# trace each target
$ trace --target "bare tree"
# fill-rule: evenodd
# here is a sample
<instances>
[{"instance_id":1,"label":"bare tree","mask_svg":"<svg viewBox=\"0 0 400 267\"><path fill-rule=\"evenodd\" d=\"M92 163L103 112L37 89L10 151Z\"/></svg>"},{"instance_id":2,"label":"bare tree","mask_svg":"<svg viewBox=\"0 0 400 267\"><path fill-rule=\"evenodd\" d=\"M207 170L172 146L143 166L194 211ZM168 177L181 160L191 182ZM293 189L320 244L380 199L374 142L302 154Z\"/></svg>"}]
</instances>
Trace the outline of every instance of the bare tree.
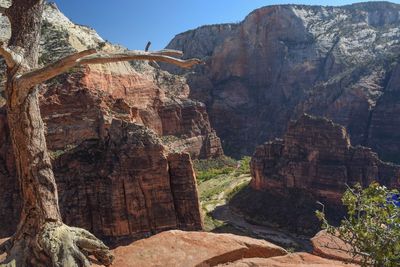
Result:
<instances>
[{"instance_id":1,"label":"bare tree","mask_svg":"<svg viewBox=\"0 0 400 267\"><path fill-rule=\"evenodd\" d=\"M15 234L5 243L0 246L0 254L7 252L7 259L0 266L90 266L90 261L96 261L103 265L111 265L113 258L107 246L88 231L63 224L59 209L58 201L57 188L46 144L44 125L40 114L38 97L39 93L38 85L66 71L75 66L137 60L145 60L167 62L184 68L188 68L201 62L197 59L183 60L172 57L180 56L182 52L171 50L163 50L158 52L138 51L132 51L117 53L98 52L94 48L68 56L41 68L38 66L39 44L44 4L44 0L14 0L9 8L0 7L0 12L9 19L11 26L11 37L7 44L0 44L0 54L7 64L6 81L7 114L18 176L23 200L23 205L20 220Z\"/></svg>"}]
</instances>

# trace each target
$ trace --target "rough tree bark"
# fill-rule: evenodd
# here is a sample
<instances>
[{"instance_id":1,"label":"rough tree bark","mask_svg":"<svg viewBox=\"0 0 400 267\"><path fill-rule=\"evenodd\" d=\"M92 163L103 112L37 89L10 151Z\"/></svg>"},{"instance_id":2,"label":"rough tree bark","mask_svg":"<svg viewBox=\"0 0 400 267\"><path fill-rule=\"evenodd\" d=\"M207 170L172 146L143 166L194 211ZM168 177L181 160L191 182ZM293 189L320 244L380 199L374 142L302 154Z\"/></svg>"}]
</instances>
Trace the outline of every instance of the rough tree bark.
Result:
<instances>
[{"instance_id":1,"label":"rough tree bark","mask_svg":"<svg viewBox=\"0 0 400 267\"><path fill-rule=\"evenodd\" d=\"M49 155L47 150L44 125L40 113L38 97L40 83L58 75L77 65L96 64L135 60L163 61L187 68L199 63L198 59L182 60L172 57L181 55L180 51L164 50L158 52L138 51L131 51L113 54L98 52L93 49L74 54L42 68L38 68L39 43L42 19L44 0L14 0L10 8L0 8L1 12L9 18L11 25L12 35L7 45L2 44L0 48L0 55L4 58L7 65L7 80L6 84L7 112L9 126L23 201L23 205L20 221L16 232L10 240L0 246L0 254L7 252L7 258L0 266L90 266L90 260L107 266L112 263L113 258L108 249L102 242L86 230L67 226L63 224L59 209L57 189Z\"/></svg>"}]
</instances>

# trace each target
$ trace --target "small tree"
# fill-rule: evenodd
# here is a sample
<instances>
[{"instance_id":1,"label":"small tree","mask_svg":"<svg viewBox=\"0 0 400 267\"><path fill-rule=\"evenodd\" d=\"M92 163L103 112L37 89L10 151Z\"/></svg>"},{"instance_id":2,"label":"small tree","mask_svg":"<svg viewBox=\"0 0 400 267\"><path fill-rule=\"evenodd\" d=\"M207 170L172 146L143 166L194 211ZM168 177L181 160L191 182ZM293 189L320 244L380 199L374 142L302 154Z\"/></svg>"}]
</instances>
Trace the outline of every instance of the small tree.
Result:
<instances>
[{"instance_id":1,"label":"small tree","mask_svg":"<svg viewBox=\"0 0 400 267\"><path fill-rule=\"evenodd\" d=\"M101 265L110 265L113 258L109 252L108 247L86 230L67 226L63 224L59 209L57 188L46 144L45 131L39 108L39 89L38 85L76 66L138 60L160 61L177 65L181 67L188 68L200 62L198 59L182 60L172 57L182 55L180 51L170 50L164 50L156 52L140 51L129 51L118 53L108 53L91 49L68 56L46 66L38 67L39 46L44 0L13 0L10 8L0 7L0 12L9 19L11 26L11 37L6 44L0 44L0 54L4 59L7 66L5 91L7 100L6 104L8 121L18 177L22 195L23 205L19 223L16 232L9 241L0 245L0 255L7 251L7 260L1 266L66 266L70 267L79 266L90 266L89 255L93 255Z\"/></svg>"},{"instance_id":2,"label":"small tree","mask_svg":"<svg viewBox=\"0 0 400 267\"><path fill-rule=\"evenodd\" d=\"M364 189L358 184L353 189L349 188L345 193L342 199L343 203L348 209L348 214L347 218L343 219L339 227L335 227L329 224L323 211L321 212L317 211L317 216L322 222L324 227L329 234L336 236L349 245L352 254L354 258L361 259L362 266L391 267L400 266L400 211L399 192L396 190L390 190L376 183L372 183L368 188Z\"/></svg>"}]
</instances>

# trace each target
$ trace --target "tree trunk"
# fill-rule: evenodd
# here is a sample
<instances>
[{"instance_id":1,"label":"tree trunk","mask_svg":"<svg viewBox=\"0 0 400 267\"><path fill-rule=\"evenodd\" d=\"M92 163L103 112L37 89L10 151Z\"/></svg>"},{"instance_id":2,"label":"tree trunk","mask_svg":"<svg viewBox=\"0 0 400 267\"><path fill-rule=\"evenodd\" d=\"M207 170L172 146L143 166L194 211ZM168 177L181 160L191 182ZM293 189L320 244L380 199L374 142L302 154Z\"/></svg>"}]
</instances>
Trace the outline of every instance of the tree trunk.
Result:
<instances>
[{"instance_id":1,"label":"tree trunk","mask_svg":"<svg viewBox=\"0 0 400 267\"><path fill-rule=\"evenodd\" d=\"M13 0L13 4L7 11L7 15L10 19L12 32L8 47L18 47L23 57L22 63L7 71L6 95L7 99L7 114L19 182L23 201L23 205L19 224L16 232L7 247L8 257L6 261L9 266L89 266L87 255L91 253L103 263L108 264L112 259L108 253L108 248L87 231L63 225L59 209L57 189L49 155L47 149L44 125L40 114L38 92L38 88L20 88L16 76L38 67L39 44L43 7L43 0Z\"/></svg>"},{"instance_id":2,"label":"tree trunk","mask_svg":"<svg viewBox=\"0 0 400 267\"><path fill-rule=\"evenodd\" d=\"M35 0L15 0L9 10L12 29L12 35L8 45L11 47L16 46L24 48L24 66L17 70L9 70L7 74L8 81L6 85L7 105L7 113L13 148L23 201L23 207L17 233L18 235L25 234L35 236L46 221L61 221L58 203L57 189L46 144L44 125L40 114L37 88L31 88L19 91L18 85L14 79L19 72L29 70L37 67L41 21L43 6L43 2Z\"/></svg>"},{"instance_id":3,"label":"tree trunk","mask_svg":"<svg viewBox=\"0 0 400 267\"><path fill-rule=\"evenodd\" d=\"M1 12L10 19L12 34L7 47L0 43L0 55L4 58L7 65L7 81L6 85L7 111L9 126L23 201L21 217L16 233L8 242L0 245L0 254L7 252L8 256L5 262L0 263L0 267L7 266L65 266L70 267L91 265L88 256L93 255L99 263L107 266L112 263L113 257L109 252L108 247L86 230L67 226L62 223L58 202L57 189L46 144L44 126L40 114L38 94L38 85L43 82L64 72L74 66L80 65L109 63L122 61L145 60L166 62L185 68L189 68L202 62L196 58L184 60L173 57L182 56L182 52L168 49L156 52L140 51L129 51L113 53L97 53L96 49L90 49L68 56L37 70L38 64L39 46L44 0L14 0L10 8L0 7Z\"/></svg>"}]
</instances>

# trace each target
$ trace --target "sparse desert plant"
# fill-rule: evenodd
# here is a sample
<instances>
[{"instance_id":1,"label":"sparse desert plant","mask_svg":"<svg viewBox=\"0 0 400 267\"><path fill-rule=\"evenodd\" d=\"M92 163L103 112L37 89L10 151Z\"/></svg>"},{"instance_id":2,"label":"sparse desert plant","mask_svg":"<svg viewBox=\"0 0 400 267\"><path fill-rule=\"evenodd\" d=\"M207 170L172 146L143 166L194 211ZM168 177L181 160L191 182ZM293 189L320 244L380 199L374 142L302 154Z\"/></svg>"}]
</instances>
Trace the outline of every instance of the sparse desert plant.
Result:
<instances>
[{"instance_id":1,"label":"sparse desert plant","mask_svg":"<svg viewBox=\"0 0 400 267\"><path fill-rule=\"evenodd\" d=\"M322 221L323 227L329 233L338 237L351 247L349 252L356 258L360 260L363 266L389 267L400 266L400 206L399 191L389 189L376 183L372 183L369 187L364 189L359 185L348 189L344 194L342 200L348 211L347 217L342 220L341 224L337 227L330 225L325 216L324 211L317 211L317 217Z\"/></svg>"}]
</instances>

